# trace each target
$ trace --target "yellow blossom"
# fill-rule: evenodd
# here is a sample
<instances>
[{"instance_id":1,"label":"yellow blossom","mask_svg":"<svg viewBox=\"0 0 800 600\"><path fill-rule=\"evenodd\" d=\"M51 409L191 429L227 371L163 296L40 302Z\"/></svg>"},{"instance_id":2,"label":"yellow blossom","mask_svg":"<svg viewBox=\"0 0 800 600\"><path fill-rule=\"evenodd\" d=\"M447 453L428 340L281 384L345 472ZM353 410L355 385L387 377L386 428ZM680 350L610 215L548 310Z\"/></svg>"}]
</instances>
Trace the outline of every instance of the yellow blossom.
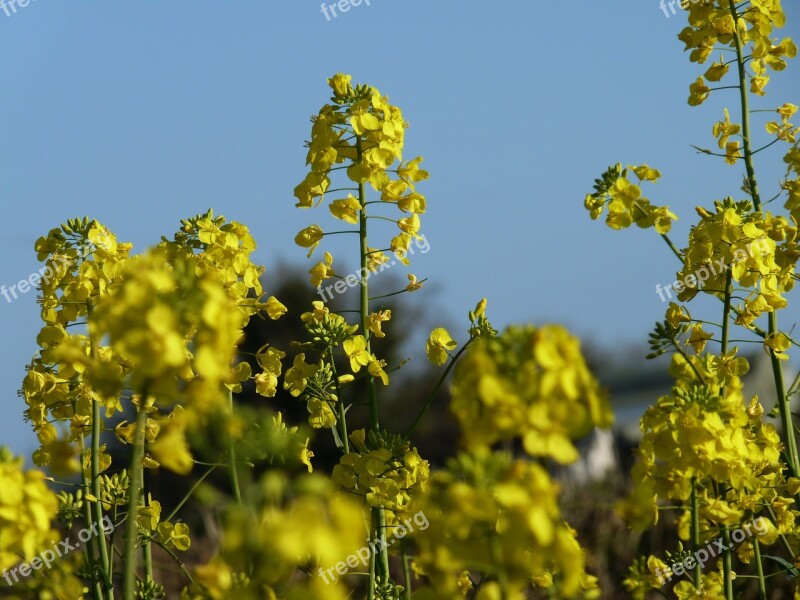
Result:
<instances>
[{"instance_id":1,"label":"yellow blossom","mask_svg":"<svg viewBox=\"0 0 800 600\"><path fill-rule=\"evenodd\" d=\"M457 342L453 339L445 328L435 328L430 335L426 345L426 351L429 361L437 366L443 365L446 361L448 357L448 352L457 347Z\"/></svg>"},{"instance_id":2,"label":"yellow blossom","mask_svg":"<svg viewBox=\"0 0 800 600\"><path fill-rule=\"evenodd\" d=\"M370 314L367 318L367 326L374 335L379 338L385 337L385 335L381 328L383 322L388 322L391 318L392 315L391 310L381 310Z\"/></svg>"}]
</instances>

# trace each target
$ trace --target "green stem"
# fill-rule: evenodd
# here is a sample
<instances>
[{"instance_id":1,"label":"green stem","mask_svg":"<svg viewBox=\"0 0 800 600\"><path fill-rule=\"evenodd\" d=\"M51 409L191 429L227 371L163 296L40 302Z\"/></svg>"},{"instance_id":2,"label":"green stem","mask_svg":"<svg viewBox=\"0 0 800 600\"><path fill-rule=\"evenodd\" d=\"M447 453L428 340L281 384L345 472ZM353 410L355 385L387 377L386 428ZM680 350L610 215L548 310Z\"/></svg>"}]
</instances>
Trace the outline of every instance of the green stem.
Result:
<instances>
[{"instance_id":1,"label":"green stem","mask_svg":"<svg viewBox=\"0 0 800 600\"><path fill-rule=\"evenodd\" d=\"M448 365L443 372L425 403L412 424L404 435L404 439L408 440L413 432L421 421L434 400L445 381L449 373L461 355L476 338L470 338L466 344L452 357Z\"/></svg>"},{"instance_id":2,"label":"green stem","mask_svg":"<svg viewBox=\"0 0 800 600\"><path fill-rule=\"evenodd\" d=\"M100 481L100 441L103 424L101 413L101 406L99 400L92 398L92 420L91 431L92 439L90 463L91 471L91 484L92 494L97 500L91 503L98 532L95 542L97 548L100 565L108 600L113 600L114 596L111 565L111 556L108 549L105 536L101 525L103 521L103 509L100 500L101 496ZM95 358L97 347L95 340L91 338L90 345L90 357ZM93 306L92 301L87 301L87 321L92 318Z\"/></svg>"},{"instance_id":3,"label":"green stem","mask_svg":"<svg viewBox=\"0 0 800 600\"><path fill-rule=\"evenodd\" d=\"M692 522L691 527L692 543L695 555L700 546L700 536L699 513L697 490L697 480L693 476L692 480L691 497L691 514ZM700 590L701 588L702 568L699 562L694 566L694 581L695 589Z\"/></svg>"},{"instance_id":4,"label":"green stem","mask_svg":"<svg viewBox=\"0 0 800 600\"><path fill-rule=\"evenodd\" d=\"M125 547L123 571L123 594L124 600L135 600L136 592L135 582L136 576L136 544L138 535L137 520L139 505L143 484L141 477L141 465L144 453L145 433L147 414L144 406L147 396L146 389L142 394L142 404L139 408L135 426L135 435L131 465L131 479L129 489L129 500L127 517Z\"/></svg>"},{"instance_id":5,"label":"green stem","mask_svg":"<svg viewBox=\"0 0 800 600\"><path fill-rule=\"evenodd\" d=\"M91 537L86 546L86 558L88 566L91 568L96 564L95 540ZM90 528L92 522L91 503L87 501L83 501L83 516L86 528ZM100 582L96 581L93 590L95 600L105 600L105 596ZM91 483L83 470L82 471L83 490L84 496L91 488ZM82 462L86 451L83 436L79 439L80 442L81 456Z\"/></svg>"},{"instance_id":6,"label":"green stem","mask_svg":"<svg viewBox=\"0 0 800 600\"><path fill-rule=\"evenodd\" d=\"M178 512L189 499L206 478L219 466L217 465L213 465L197 480L189 491L168 516L163 521L171 521Z\"/></svg>"},{"instance_id":7,"label":"green stem","mask_svg":"<svg viewBox=\"0 0 800 600\"><path fill-rule=\"evenodd\" d=\"M792 558L796 556L794 551L785 534L781 533L779 536L784 547ZM778 523L777 517L770 504L765 504L764 507L768 512L773 522L776 524Z\"/></svg>"},{"instance_id":8,"label":"green stem","mask_svg":"<svg viewBox=\"0 0 800 600\"><path fill-rule=\"evenodd\" d=\"M731 300L731 294L732 272L730 268L728 268L726 274L726 280L724 297L723 302L723 319L721 337L721 352L723 355L727 353L728 349L730 324Z\"/></svg>"},{"instance_id":9,"label":"green stem","mask_svg":"<svg viewBox=\"0 0 800 600\"><path fill-rule=\"evenodd\" d=\"M369 560L369 579L368 600L374 600L375 596L375 587L376 565L376 558L375 553L371 553Z\"/></svg>"},{"instance_id":10,"label":"green stem","mask_svg":"<svg viewBox=\"0 0 800 600\"><path fill-rule=\"evenodd\" d=\"M143 540L142 548L145 567L145 579L147 583L154 581L153 572L152 547L151 546L150 538L148 537Z\"/></svg>"},{"instance_id":11,"label":"green stem","mask_svg":"<svg viewBox=\"0 0 800 600\"><path fill-rule=\"evenodd\" d=\"M682 262L684 262L684 257L676 247L667 234L661 234L661 237L676 256Z\"/></svg>"},{"instance_id":12,"label":"green stem","mask_svg":"<svg viewBox=\"0 0 800 600\"><path fill-rule=\"evenodd\" d=\"M409 293L409 290L405 288L404 289L393 292L377 296L371 297L370 300L376 300L383 299L405 293ZM422 284L426 282L427 278L416 282L418 284Z\"/></svg>"},{"instance_id":13,"label":"green stem","mask_svg":"<svg viewBox=\"0 0 800 600\"><path fill-rule=\"evenodd\" d=\"M720 529L725 542L726 549L723 553L723 568L724 590L726 600L733 600L732 551L730 541L730 534L728 526L724 525ZM724 355L728 352L728 347L730 323L731 299L732 271L729 266L726 273L725 294L724 293L723 323L721 339L721 354ZM721 500L725 501L726 491L726 485L723 483L719 485L719 496ZM719 394L724 397L724 389L722 389Z\"/></svg>"},{"instance_id":14,"label":"green stem","mask_svg":"<svg viewBox=\"0 0 800 600\"><path fill-rule=\"evenodd\" d=\"M346 454L350 452L347 424L346 421L346 412L336 369L333 348L328 348L328 355L332 371L338 398L337 406L338 418L340 429L340 436L344 445L344 453Z\"/></svg>"},{"instance_id":15,"label":"green stem","mask_svg":"<svg viewBox=\"0 0 800 600\"><path fill-rule=\"evenodd\" d=\"M361 330L366 340L366 352L371 353L371 340L367 335L368 329L367 325L369 312L368 259L368 246L367 227L366 190L364 182L358 184L358 198L360 206L359 217L360 263L361 268L360 293L360 310ZM383 508L373 507L371 511L376 535L380 542L380 547L376 557L375 574L371 574L370 587L374 587L375 577L382 583L389 579L388 550L386 544L385 513ZM379 433L379 419L377 395L374 377L370 375L367 379L368 395L370 411L370 428L375 434ZM357 162L361 163L363 155L363 148L361 136L356 137Z\"/></svg>"},{"instance_id":16,"label":"green stem","mask_svg":"<svg viewBox=\"0 0 800 600\"><path fill-rule=\"evenodd\" d=\"M183 573L184 575L191 584L196 583L193 577L184 564L172 549L169 548L159 541L154 539L152 541L168 554L176 563Z\"/></svg>"},{"instance_id":17,"label":"green stem","mask_svg":"<svg viewBox=\"0 0 800 600\"><path fill-rule=\"evenodd\" d=\"M740 17L736 9L734 0L728 0L730 12L734 22L733 33L735 41L737 58L736 59L739 82L738 86L740 98L742 122L742 137L745 163L749 189L754 202L755 211L761 211L761 205L752 157L750 117L748 91L745 84L747 80L743 52L743 43L739 33L738 24Z\"/></svg>"},{"instance_id":18,"label":"green stem","mask_svg":"<svg viewBox=\"0 0 800 600\"><path fill-rule=\"evenodd\" d=\"M503 556L502 549L499 537L496 534L491 536L490 545L490 549L496 573L497 580L500 587L500 600L506 600L509 598L509 589L507 577L503 564Z\"/></svg>"},{"instance_id":19,"label":"green stem","mask_svg":"<svg viewBox=\"0 0 800 600\"><path fill-rule=\"evenodd\" d=\"M723 565L724 591L726 600L734 600L733 589L732 560L732 555L729 527L725 525L721 527L722 535L726 549L723 554Z\"/></svg>"},{"instance_id":20,"label":"green stem","mask_svg":"<svg viewBox=\"0 0 800 600\"><path fill-rule=\"evenodd\" d=\"M728 0L730 12L734 22L733 32L736 46L736 59L738 71L742 124L743 153L747 176L747 184L752 198L755 211L760 212L762 207L755 171L752 146L749 101L749 93L746 86L746 75L743 42L739 33L738 24L740 19L734 0ZM790 467L793 475L797 476L800 472L800 457L795 436L789 400L786 395L785 390L782 366L773 351L769 352L776 387L776 391L780 415L784 431ZM778 333L777 318L774 311L768 314L768 333L772 335Z\"/></svg>"},{"instance_id":21,"label":"green stem","mask_svg":"<svg viewBox=\"0 0 800 600\"><path fill-rule=\"evenodd\" d=\"M406 539L401 539L401 552L404 583L404 600L411 600L411 573L409 567L409 562L410 558L407 553Z\"/></svg>"},{"instance_id":22,"label":"green stem","mask_svg":"<svg viewBox=\"0 0 800 600\"><path fill-rule=\"evenodd\" d=\"M235 447L235 441L232 434L229 433L228 438L228 450L229 468L231 481L231 485L234 496L238 505L242 505L242 499L239 481ZM232 418L234 414L233 392L229 390L229 405L230 417Z\"/></svg>"},{"instance_id":23,"label":"green stem","mask_svg":"<svg viewBox=\"0 0 800 600\"><path fill-rule=\"evenodd\" d=\"M778 402L779 412L784 430L790 469L793 476L800 474L800 461L794 429L793 418L791 411L791 399L786 395L783 369L780 361L775 355L771 348L769 353L771 361L771 365L776 388L776 394ZM768 328L770 333L774 333L778 331L777 320L777 316L774 311L768 314Z\"/></svg>"},{"instance_id":24,"label":"green stem","mask_svg":"<svg viewBox=\"0 0 800 600\"><path fill-rule=\"evenodd\" d=\"M154 581L153 574L153 570L152 549L149 535L142 540L142 556L144 561L145 571L145 580L147 583ZM139 479L144 489L144 468L141 460L140 462L139 469ZM146 422L145 424L145 434L146 432Z\"/></svg>"},{"instance_id":25,"label":"green stem","mask_svg":"<svg viewBox=\"0 0 800 600\"><path fill-rule=\"evenodd\" d=\"M695 373L698 379L701 384L705 384L705 381L702 375L695 365L690 359L689 357L681 347L676 339L672 338L672 343L678 353L682 356L685 361L692 369Z\"/></svg>"},{"instance_id":26,"label":"green stem","mask_svg":"<svg viewBox=\"0 0 800 600\"><path fill-rule=\"evenodd\" d=\"M388 546L386 542L387 534L386 514L384 508L378 508L376 509L372 509L377 511L377 515L379 526L378 536L381 541L381 549L379 557L380 561L379 565L382 572L382 582L384 583L388 582L390 574L389 565L389 557Z\"/></svg>"},{"instance_id":27,"label":"green stem","mask_svg":"<svg viewBox=\"0 0 800 600\"><path fill-rule=\"evenodd\" d=\"M756 563L758 578L759 600L767 600L766 589L766 585L761 557L760 546L758 539L753 540L754 554L754 558Z\"/></svg>"},{"instance_id":28,"label":"green stem","mask_svg":"<svg viewBox=\"0 0 800 600\"><path fill-rule=\"evenodd\" d=\"M94 398L93 403L92 432L91 465L92 476L92 493L97 500L91 503L94 513L94 517L98 528L97 543L101 568L107 591L107 597L111 600L114 596L113 587L111 579L111 560L108 550L105 535L102 529L103 517L102 503L100 502L101 494L99 474L100 440L102 426L100 412L100 402Z\"/></svg>"}]
</instances>

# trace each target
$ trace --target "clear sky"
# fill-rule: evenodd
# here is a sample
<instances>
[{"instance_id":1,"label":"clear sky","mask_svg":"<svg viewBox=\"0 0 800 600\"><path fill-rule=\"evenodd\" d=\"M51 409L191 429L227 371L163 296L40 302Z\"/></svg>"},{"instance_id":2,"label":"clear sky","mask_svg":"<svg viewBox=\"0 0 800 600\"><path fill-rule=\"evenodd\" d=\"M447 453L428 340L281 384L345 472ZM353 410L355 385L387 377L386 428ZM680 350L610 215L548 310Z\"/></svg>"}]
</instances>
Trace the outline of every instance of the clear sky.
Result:
<instances>
[{"instance_id":1,"label":"clear sky","mask_svg":"<svg viewBox=\"0 0 800 600\"><path fill-rule=\"evenodd\" d=\"M689 63L676 36L684 24L684 14L666 17L656 0L556 1L372 0L328 20L315 0L144 1L34 0L8 16L0 10L0 192L5 221L0 243L0 284L11 285L38 269L33 241L71 216L96 217L139 250L176 230L179 220L210 208L250 226L259 244L256 259L270 268L288 260L307 270L306 253L292 244L295 232L314 222L331 226L327 213L295 210L292 189L302 179L310 116L330 97L325 79L338 71L374 85L400 106L411 125L406 138L406 156L423 155L432 179L419 186L429 202L421 223L431 250L414 261L413 272L434 282L435 307L461 320L481 296L489 297L489 314L496 323L561 321L585 338L607 348L643 341L665 309L654 288L673 281L677 263L653 230L613 231L591 220L581 204L594 179L611 163L648 163L662 170L665 178L648 192L654 204L669 204L681 218L672 234L682 247L696 206L730 194L740 197L741 169L696 154L689 144L712 147L711 126L727 103L738 119L736 96L730 91L699 108L687 107L688 85L705 68ZM0 441L27 455L35 440L20 416L25 403L16 396L40 326L34 291L10 303L0 296L0 316L6 341L0 348ZM788 101L800 104L800 62L794 61L755 108L773 108ZM757 156L762 190L770 198L782 173L778 151ZM800 6L787 0L788 27L782 33L800 39ZM790 323L800 314L795 308L781 322Z\"/></svg>"}]
</instances>

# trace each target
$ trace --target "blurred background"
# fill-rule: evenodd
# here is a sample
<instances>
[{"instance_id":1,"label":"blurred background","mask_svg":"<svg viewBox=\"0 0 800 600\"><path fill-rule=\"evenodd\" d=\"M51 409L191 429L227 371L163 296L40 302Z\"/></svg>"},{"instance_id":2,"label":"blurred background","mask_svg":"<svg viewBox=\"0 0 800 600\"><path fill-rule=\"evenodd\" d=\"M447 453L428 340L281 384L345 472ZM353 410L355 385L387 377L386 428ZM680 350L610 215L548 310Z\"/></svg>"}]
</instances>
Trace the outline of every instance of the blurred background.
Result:
<instances>
[{"instance_id":1,"label":"blurred background","mask_svg":"<svg viewBox=\"0 0 800 600\"><path fill-rule=\"evenodd\" d=\"M377 87L402 109L407 120L406 157L422 155L432 178L418 186L429 202L421 228L431 249L413 256L411 272L429 281L422 290L398 303L389 334L446 325L460 343L466 340L467 312L485 295L493 324L561 322L582 338L593 365L611 391L619 417L614 440L592 439L587 447L621 473L628 464L642 410L669 387L664 364L645 363L647 333L667 309L655 289L673 282L678 264L654 230L613 231L589 219L582 200L594 181L610 164L649 164L663 171L663 180L644 189L654 204L667 204L680 217L670 236L682 248L698 204L707 205L730 194L740 199L741 169L697 153L690 145L712 147L711 127L736 100L733 90L717 92L699 109L687 106L688 86L705 68L689 63L676 36L684 25L684 14L665 13L657 0L455 2L451 1L375 0L336 14L309 0L167 3L35 0L0 13L0 198L5 216L0 245L0 284L9 288L38 270L33 241L70 217L96 218L139 251L179 229L179 221L209 209L249 226L259 245L254 260L267 266L266 292L309 301L315 297L304 275L313 263L292 241L297 231L315 222L328 229L334 222L326 210L296 210L292 190L303 178L310 117L330 96L325 80L338 71ZM0 346L0 443L29 458L36 440L21 416L25 403L16 396L40 326L35 290L8 300L0 295L0 317L6 342ZM424 337L396 334L396 354L410 359L405 399L431 374L424 361ZM752 108L770 108L800 99L797 63L771 81L768 96ZM777 149L756 155L763 197L773 197L784 171ZM786 2L787 36L800 37L800 5ZM610 547L626 530L610 518L601 493L594 498L612 528L604 533ZM406 280L403 266L375 276L388 289ZM398 420L414 417L409 401L393 399ZM585 484L587 473L607 472L596 463L566 477ZM780 317L785 330L800 317L797 302ZM425 448L433 460L443 460L454 448ZM589 528L598 517L584 508L579 511ZM695 300L691 311L719 310ZM351 272L356 265L336 262L341 273ZM323 244L337 256L338 239ZM629 560L606 553L606 562Z\"/></svg>"}]
</instances>

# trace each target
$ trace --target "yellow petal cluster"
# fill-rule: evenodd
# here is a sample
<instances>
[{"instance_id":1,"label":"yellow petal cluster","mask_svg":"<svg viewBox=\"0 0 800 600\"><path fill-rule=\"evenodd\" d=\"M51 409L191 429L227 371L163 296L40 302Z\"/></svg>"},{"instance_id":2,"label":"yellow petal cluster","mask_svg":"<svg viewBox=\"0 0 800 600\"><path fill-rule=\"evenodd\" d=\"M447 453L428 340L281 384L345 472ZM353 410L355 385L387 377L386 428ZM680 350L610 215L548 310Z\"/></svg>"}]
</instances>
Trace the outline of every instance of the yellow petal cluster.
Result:
<instances>
[{"instance_id":1,"label":"yellow petal cluster","mask_svg":"<svg viewBox=\"0 0 800 600\"><path fill-rule=\"evenodd\" d=\"M584 570L586 560L573 531L563 520L558 504L559 489L544 468L532 462L512 459L507 453L491 453L485 448L470 454L462 454L449 462L446 469L435 473L431 479L429 491L419 504L430 523L429 528L413 533L420 552L415 559L415 567L427 576L437 598L460 598L464 583L464 571L470 572L474 581L502 578L507 582L509 598L530 597L531 581L547 587L556 586L552 597L573 598L586 591L585 598L598 597L588 592L597 584Z\"/></svg>"},{"instance_id":2,"label":"yellow petal cluster","mask_svg":"<svg viewBox=\"0 0 800 600\"><path fill-rule=\"evenodd\" d=\"M590 432L593 427L609 427L613 418L605 393L589 370L581 353L579 341L559 325L540 326L512 327L496 338L479 338L457 365L451 390L451 409L465 433L464 443L469 447L489 445L501 440L520 438L527 453L533 456L547 456L566 464L577 459L577 451L571 441Z\"/></svg>"}]
</instances>

